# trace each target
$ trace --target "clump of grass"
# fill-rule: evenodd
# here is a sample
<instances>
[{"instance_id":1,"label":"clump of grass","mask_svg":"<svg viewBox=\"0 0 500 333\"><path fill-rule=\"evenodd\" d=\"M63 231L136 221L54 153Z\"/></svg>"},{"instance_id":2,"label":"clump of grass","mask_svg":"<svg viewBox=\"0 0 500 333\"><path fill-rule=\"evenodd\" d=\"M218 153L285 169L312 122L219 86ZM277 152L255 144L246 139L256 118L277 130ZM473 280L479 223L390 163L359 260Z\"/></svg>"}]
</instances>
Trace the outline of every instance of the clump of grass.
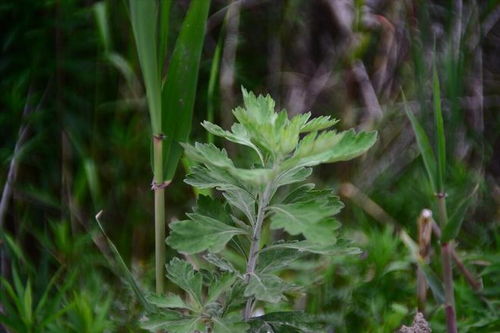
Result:
<instances>
[{"instance_id":1,"label":"clump of grass","mask_svg":"<svg viewBox=\"0 0 500 333\"><path fill-rule=\"evenodd\" d=\"M419 121L407 107L406 112L413 128L431 187L436 201L438 221L439 223L438 229L443 231L439 233L441 248L442 281L444 294L444 308L446 316L447 330L450 333L457 333L457 326L454 291L453 283L454 285L452 265L455 244L454 241L460 230L464 215L470 201L468 197L459 204L454 210L453 214L449 218L446 200L447 196L445 185L445 181L447 165L446 158L446 140L442 110L441 105L441 91L439 77L436 69L434 66L432 83L433 91L433 107L436 141L434 150L430 140ZM433 281L432 285L436 286L435 289L441 289L439 281ZM430 273L426 275L430 278Z\"/></svg>"}]
</instances>

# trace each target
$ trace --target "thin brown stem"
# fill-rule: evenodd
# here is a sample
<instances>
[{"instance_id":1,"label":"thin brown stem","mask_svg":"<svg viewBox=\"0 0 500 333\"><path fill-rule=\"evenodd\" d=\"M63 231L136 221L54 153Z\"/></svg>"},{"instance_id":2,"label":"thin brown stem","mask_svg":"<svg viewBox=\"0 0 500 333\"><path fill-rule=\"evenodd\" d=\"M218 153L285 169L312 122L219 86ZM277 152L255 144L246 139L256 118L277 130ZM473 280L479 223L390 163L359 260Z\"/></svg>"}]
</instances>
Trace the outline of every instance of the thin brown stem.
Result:
<instances>
[{"instance_id":1,"label":"thin brown stem","mask_svg":"<svg viewBox=\"0 0 500 333\"><path fill-rule=\"evenodd\" d=\"M430 251L432 232L432 212L427 209L423 209L418 220L419 252L420 257L426 262L429 262L430 258ZM427 292L428 286L426 280L425 275L420 266L417 266L417 294L418 308L420 312L425 313L425 307L427 296Z\"/></svg>"},{"instance_id":2,"label":"thin brown stem","mask_svg":"<svg viewBox=\"0 0 500 333\"><path fill-rule=\"evenodd\" d=\"M472 289L477 292L483 287L479 279L475 277L473 273L469 270L467 268L459 256L455 247L451 248L452 253L452 257L458 269L464 276L466 280ZM441 236L441 230L434 220L432 223L432 229L438 240Z\"/></svg>"},{"instance_id":3,"label":"thin brown stem","mask_svg":"<svg viewBox=\"0 0 500 333\"><path fill-rule=\"evenodd\" d=\"M456 318L454 295L452 264L453 241L441 244L441 254L443 274L443 279L445 294L445 309L447 325L447 333L457 333ZM446 194L442 191L436 195L438 204L439 220L441 227L444 227L448 221L446 205Z\"/></svg>"},{"instance_id":4,"label":"thin brown stem","mask_svg":"<svg viewBox=\"0 0 500 333\"><path fill-rule=\"evenodd\" d=\"M478 291L482 288L482 286L481 282L477 280L473 273L468 270L465 266L456 252L455 248L452 248L452 257L458 269L462 274L465 278L467 282L473 290L477 292Z\"/></svg>"},{"instance_id":5,"label":"thin brown stem","mask_svg":"<svg viewBox=\"0 0 500 333\"><path fill-rule=\"evenodd\" d=\"M451 255L453 246L451 242L441 244L441 249L443 272L444 287L445 295L445 308L447 327L447 333L457 333L456 319L455 306L453 284L452 259L451 261L452 256Z\"/></svg>"}]
</instances>

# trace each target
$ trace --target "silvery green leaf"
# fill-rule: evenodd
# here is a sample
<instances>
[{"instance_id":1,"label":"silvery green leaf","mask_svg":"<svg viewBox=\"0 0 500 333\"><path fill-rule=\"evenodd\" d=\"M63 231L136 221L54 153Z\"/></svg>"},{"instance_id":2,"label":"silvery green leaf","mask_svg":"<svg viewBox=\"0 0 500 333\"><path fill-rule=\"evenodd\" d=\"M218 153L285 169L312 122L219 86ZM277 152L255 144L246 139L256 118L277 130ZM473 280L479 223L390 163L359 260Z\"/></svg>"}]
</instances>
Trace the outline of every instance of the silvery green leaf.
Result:
<instances>
[{"instance_id":1,"label":"silvery green leaf","mask_svg":"<svg viewBox=\"0 0 500 333\"><path fill-rule=\"evenodd\" d=\"M209 286L207 296L206 303L210 303L215 301L224 293L229 290L236 279L236 275L229 273L223 273L214 280Z\"/></svg>"},{"instance_id":2,"label":"silvery green leaf","mask_svg":"<svg viewBox=\"0 0 500 333\"><path fill-rule=\"evenodd\" d=\"M247 297L255 297L255 299L263 301L272 303L276 303L283 299L282 293L288 289L287 283L275 275L271 274L251 274L249 282L245 289L244 296Z\"/></svg>"},{"instance_id":3,"label":"silvery green leaf","mask_svg":"<svg viewBox=\"0 0 500 333\"><path fill-rule=\"evenodd\" d=\"M177 285L189 294L198 305L202 306L202 277L200 273L194 270L191 264L178 258L173 258L166 266L167 275L168 279Z\"/></svg>"},{"instance_id":4,"label":"silvery green leaf","mask_svg":"<svg viewBox=\"0 0 500 333\"><path fill-rule=\"evenodd\" d=\"M304 241L284 242L278 242L269 246L260 251L263 253L269 251L273 249L294 249L300 252L304 252L320 254L327 255L357 255L361 253L360 249L352 246L348 243L346 244L345 242L341 243L333 241L332 243L326 244L318 244L317 242L309 240L302 240Z\"/></svg>"},{"instance_id":5,"label":"silvery green leaf","mask_svg":"<svg viewBox=\"0 0 500 333\"><path fill-rule=\"evenodd\" d=\"M377 136L377 132L365 132L355 133L354 130L350 130L338 133L336 131L312 132L304 137L299 143L292 157L283 163L283 169L291 168L300 166L304 166L308 167L318 165L324 163L331 163L339 161L345 161L361 155L365 152L375 143Z\"/></svg>"},{"instance_id":6,"label":"silvery green leaf","mask_svg":"<svg viewBox=\"0 0 500 333\"><path fill-rule=\"evenodd\" d=\"M202 125L206 130L214 135L222 137L232 142L247 146L251 148L256 152L262 162L263 160L263 156L261 152L257 146L252 143L250 134L248 132L245 127L240 124L236 123L232 125L231 131L226 131L217 125L207 121L203 121Z\"/></svg>"},{"instance_id":7,"label":"silvery green leaf","mask_svg":"<svg viewBox=\"0 0 500 333\"><path fill-rule=\"evenodd\" d=\"M274 229L282 228L292 235L304 235L307 239L312 240L322 245L335 243L336 239L336 230L340 225L337 221L330 217L339 212L343 205L339 200L328 191L322 191L312 190L308 192L298 193L293 197L291 201L281 204L276 204L269 207L273 214L271 217L271 227Z\"/></svg>"},{"instance_id":8,"label":"silvery green leaf","mask_svg":"<svg viewBox=\"0 0 500 333\"><path fill-rule=\"evenodd\" d=\"M212 144L203 144L197 143L193 146L188 144L183 144L187 157L192 161L204 165L209 170L213 172L217 172L220 177L221 169L228 173L231 177L247 185L259 188L266 185L272 178L274 172L272 169L262 168L255 168L249 169L237 168L229 157L224 149L220 149Z\"/></svg>"},{"instance_id":9,"label":"silvery green leaf","mask_svg":"<svg viewBox=\"0 0 500 333\"><path fill-rule=\"evenodd\" d=\"M311 168L299 167L300 168L295 168L287 170L278 175L278 176L275 182L276 182L276 187L280 187L282 186L291 184L301 182L308 178L311 174L312 173L312 169Z\"/></svg>"},{"instance_id":10,"label":"silvery green leaf","mask_svg":"<svg viewBox=\"0 0 500 333\"><path fill-rule=\"evenodd\" d=\"M230 205L236 208L244 214L248 221L252 224L255 222L255 211L256 201L254 196L247 191L243 189L236 187L231 188L226 188L223 194L224 197Z\"/></svg>"},{"instance_id":11,"label":"silvery green leaf","mask_svg":"<svg viewBox=\"0 0 500 333\"><path fill-rule=\"evenodd\" d=\"M160 308L177 308L181 309L182 308L191 309L191 307L184 302L184 300L178 295L169 293L165 295L160 295L154 294L147 296L147 300L152 304Z\"/></svg>"},{"instance_id":12,"label":"silvery green leaf","mask_svg":"<svg viewBox=\"0 0 500 333\"><path fill-rule=\"evenodd\" d=\"M240 273L230 262L223 258L215 254L211 253L207 253L202 257L206 260L220 269L220 270L236 274L236 275L240 275Z\"/></svg>"},{"instance_id":13,"label":"silvery green leaf","mask_svg":"<svg viewBox=\"0 0 500 333\"><path fill-rule=\"evenodd\" d=\"M316 316L310 315L303 312L295 311L288 312L274 312L266 314L262 316L252 318L250 322L252 328L252 332L265 332L259 329L266 326L272 327L274 333L284 332L317 333L324 332L324 323Z\"/></svg>"},{"instance_id":14,"label":"silvery green leaf","mask_svg":"<svg viewBox=\"0 0 500 333\"><path fill-rule=\"evenodd\" d=\"M312 119L302 126L300 130L301 133L312 132L323 130L331 127L338 123L338 119L332 119L328 116L321 116Z\"/></svg>"},{"instance_id":15,"label":"silvery green leaf","mask_svg":"<svg viewBox=\"0 0 500 333\"><path fill-rule=\"evenodd\" d=\"M222 169L209 169L205 167L201 166L195 166L191 168L191 173L186 176L185 182L190 185L202 189L209 189L214 188L220 191L240 191L247 192L252 195L249 191L246 186L241 183L241 181L234 177L226 171Z\"/></svg>"},{"instance_id":16,"label":"silvery green leaf","mask_svg":"<svg viewBox=\"0 0 500 333\"><path fill-rule=\"evenodd\" d=\"M164 311L162 312L148 315L145 320L140 323L141 328L154 332L156 332L159 330L166 330L170 333L191 333L197 330L203 331L205 327L200 317L196 316L184 316L176 312L170 311Z\"/></svg>"},{"instance_id":17,"label":"silvery green leaf","mask_svg":"<svg viewBox=\"0 0 500 333\"><path fill-rule=\"evenodd\" d=\"M268 273L280 270L287 267L291 263L299 258L304 255L304 253L294 248L278 247L271 248L265 248L260 251L259 258L257 265L256 270L261 273Z\"/></svg>"},{"instance_id":18,"label":"silvery green leaf","mask_svg":"<svg viewBox=\"0 0 500 333\"><path fill-rule=\"evenodd\" d=\"M232 313L234 314L227 315L222 318L214 318L214 323L213 332L228 333L245 332L250 327L249 324L241 320L241 314L237 313Z\"/></svg>"},{"instance_id":19,"label":"silvery green leaf","mask_svg":"<svg viewBox=\"0 0 500 333\"><path fill-rule=\"evenodd\" d=\"M224 249L225 245L236 235L241 234L246 234L246 231L240 228L231 226L209 217L195 214L189 214L190 220L178 221L170 223L171 232L166 241L168 245L183 253L192 254L208 250L215 253L219 252Z\"/></svg>"},{"instance_id":20,"label":"silvery green leaf","mask_svg":"<svg viewBox=\"0 0 500 333\"><path fill-rule=\"evenodd\" d=\"M220 203L208 197L200 196L198 203L198 207L194 213L187 214L190 219L188 220L172 222L170 225L171 232L166 241L166 243L181 252L192 254L208 250L212 252L220 252L231 239L234 236L238 234L246 234L247 231L236 226L232 225L232 221L230 216L224 209Z\"/></svg>"}]
</instances>

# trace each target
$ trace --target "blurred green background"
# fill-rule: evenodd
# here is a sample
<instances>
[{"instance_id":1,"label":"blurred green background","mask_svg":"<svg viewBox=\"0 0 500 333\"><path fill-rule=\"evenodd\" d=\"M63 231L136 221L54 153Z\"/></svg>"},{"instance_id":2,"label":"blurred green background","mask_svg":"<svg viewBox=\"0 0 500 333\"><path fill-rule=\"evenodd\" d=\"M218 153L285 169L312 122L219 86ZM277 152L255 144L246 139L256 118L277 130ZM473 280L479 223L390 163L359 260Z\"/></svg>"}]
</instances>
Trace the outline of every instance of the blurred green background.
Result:
<instances>
[{"instance_id":1,"label":"blurred green background","mask_svg":"<svg viewBox=\"0 0 500 333\"><path fill-rule=\"evenodd\" d=\"M306 296L295 301L295 308L322 315L333 332L391 332L412 321L416 307L416 269L410 252L401 239L402 229L417 241L417 219L424 208L433 209L433 197L409 122L404 111L401 90L405 91L407 102L433 139L432 68L434 62L440 78L448 154L447 176L448 200L451 208L477 187L457 241L457 250L467 268L483 283L480 291L473 291L457 270L455 278L459 332L499 332L500 328L500 10L499 1L359 0L212 0L201 61L190 141L208 141L199 123L212 118L227 129L232 123L231 109L241 102L240 85L259 93L269 93L290 115L310 111L315 115L330 115L341 120L339 128L378 129L380 139L367 155L352 162L320 168L312 177L323 186L333 186L347 205L341 216L345 235L364 251L360 257L337 257L298 263L289 277L308 288ZM103 209L102 224L143 287L152 290L154 239L152 177L150 158L150 132L146 101L126 1L19 0L0 3L1 32L0 83L0 182L3 192L0 208L1 255L0 320L5 326L19 322L23 328L11 332L136 332L141 308L116 271L97 231L94 216ZM182 181L189 163L184 160L166 194L167 221L183 217L193 204L197 194ZM169 43L173 45L190 1L172 1ZM444 330L444 314L429 291L426 315L436 333ZM242 161L246 157L229 145L229 152ZM176 254L167 249L168 259Z\"/></svg>"}]
</instances>

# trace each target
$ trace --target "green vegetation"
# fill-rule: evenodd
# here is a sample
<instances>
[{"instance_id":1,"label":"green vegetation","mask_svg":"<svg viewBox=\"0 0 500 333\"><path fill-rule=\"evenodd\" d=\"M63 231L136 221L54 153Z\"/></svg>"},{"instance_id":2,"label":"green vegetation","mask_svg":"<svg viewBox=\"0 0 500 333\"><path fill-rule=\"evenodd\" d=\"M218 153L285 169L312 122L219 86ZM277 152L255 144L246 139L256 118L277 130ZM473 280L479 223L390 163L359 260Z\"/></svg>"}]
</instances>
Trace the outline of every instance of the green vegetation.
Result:
<instances>
[{"instance_id":1,"label":"green vegetation","mask_svg":"<svg viewBox=\"0 0 500 333\"><path fill-rule=\"evenodd\" d=\"M280 1L132 0L127 1L19 0L0 4L0 17L9 24L2 30L0 70L0 123L2 143L0 153L0 331L13 332L305 332L395 332L421 313L434 332L500 332L500 245L499 86L499 1L388 1L284 0Z\"/></svg>"},{"instance_id":2,"label":"green vegetation","mask_svg":"<svg viewBox=\"0 0 500 333\"><path fill-rule=\"evenodd\" d=\"M310 119L309 112L289 119L286 110L275 112L275 104L271 97L256 96L243 89L244 107L233 110L237 121L228 132L211 122L204 122L203 126L214 135L251 148L256 155L251 168L237 168L226 152L211 144L185 145L186 156L196 164L186 179L186 183L202 189L216 189L221 192L225 202L202 196L198 200L198 204L188 220L172 222L167 244L184 254L202 253L212 268L196 272L190 263L173 259L167 266L168 278L190 295L188 303L177 295L155 295L153 304L170 310L158 311L149 317L143 326L152 330L163 329L174 332L190 332L194 330L222 332L245 331L249 329L254 332L275 329L299 330L310 332L317 330L320 323L292 312L272 312L260 317L253 317L254 307L261 302L277 303L286 298L282 295L297 288L278 277L277 273L299 258L309 254L336 254L350 250L337 239L338 222L331 217L339 212L343 205L329 190L316 190L314 184L301 184L311 173L311 167L321 164L347 160L363 154L376 141L376 133L336 132L328 129L338 121L325 117ZM292 236L303 236L305 240L265 242L262 238L265 227L275 230L283 229ZM205 296L202 290L203 279L207 289Z\"/></svg>"}]
</instances>

